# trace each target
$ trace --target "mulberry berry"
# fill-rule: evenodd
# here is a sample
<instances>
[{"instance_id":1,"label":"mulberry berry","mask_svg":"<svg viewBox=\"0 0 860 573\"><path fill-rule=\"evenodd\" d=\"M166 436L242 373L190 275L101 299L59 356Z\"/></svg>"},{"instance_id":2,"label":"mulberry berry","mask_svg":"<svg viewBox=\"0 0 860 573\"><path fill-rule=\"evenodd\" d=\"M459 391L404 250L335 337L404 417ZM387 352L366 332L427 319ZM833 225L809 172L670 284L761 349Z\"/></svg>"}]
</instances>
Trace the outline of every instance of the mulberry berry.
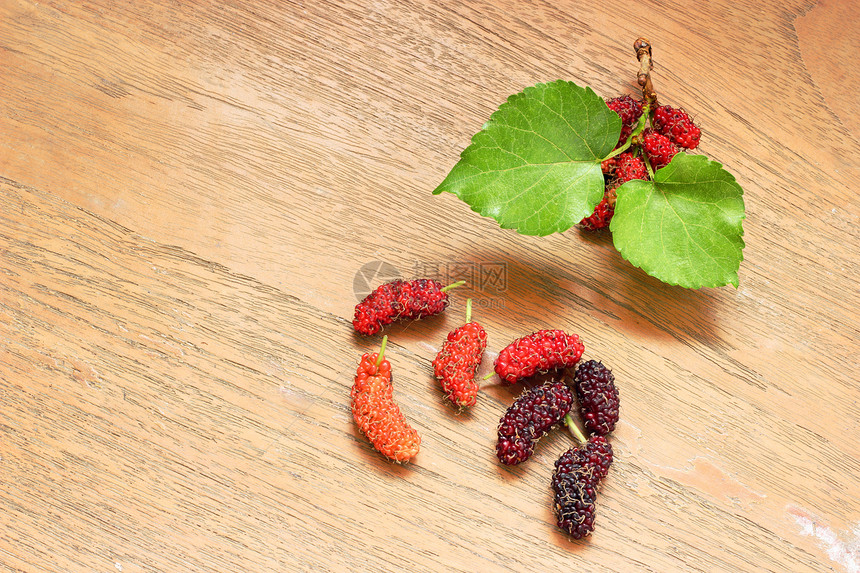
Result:
<instances>
[{"instance_id":1,"label":"mulberry berry","mask_svg":"<svg viewBox=\"0 0 860 573\"><path fill-rule=\"evenodd\" d=\"M584 346L577 334L568 334L560 330L542 330L516 340L501 351L495 362L495 371L501 379L503 383L512 384L538 373L544 373L555 369L573 367L579 360L584 350Z\"/></svg>"},{"instance_id":2,"label":"mulberry berry","mask_svg":"<svg viewBox=\"0 0 860 573\"><path fill-rule=\"evenodd\" d=\"M623 144L629 137L642 114L642 102L638 101L627 95L611 99L606 101L606 105L613 111L619 115L622 121L622 127L618 143Z\"/></svg>"},{"instance_id":3,"label":"mulberry berry","mask_svg":"<svg viewBox=\"0 0 860 573\"><path fill-rule=\"evenodd\" d=\"M557 525L575 539L580 539L589 535L593 532L596 510L595 503L596 491L587 485L581 474L577 473L569 473L567 474L554 474L552 481L552 486L554 494L554 502Z\"/></svg>"},{"instance_id":4,"label":"mulberry berry","mask_svg":"<svg viewBox=\"0 0 860 573\"><path fill-rule=\"evenodd\" d=\"M542 385L531 388L518 397L500 420L496 450L497 457L504 465L516 465L528 459L533 452L536 442L553 427L561 422L571 409L574 397L567 385L560 381L551 381Z\"/></svg>"},{"instance_id":5,"label":"mulberry berry","mask_svg":"<svg viewBox=\"0 0 860 573\"><path fill-rule=\"evenodd\" d=\"M577 539L585 537L593 531L596 511L595 505L599 483L605 477L612 462L612 448L602 436L593 436L585 445L578 448L572 448L562 455L556 463L556 469L552 478L552 486L554 494L554 507L558 527Z\"/></svg>"},{"instance_id":6,"label":"mulberry berry","mask_svg":"<svg viewBox=\"0 0 860 573\"><path fill-rule=\"evenodd\" d=\"M608 227L614 214L616 195L616 189L622 184L633 179L647 180L648 176L646 167L643 160L629 152L624 152L617 156L604 161L601 166L607 181L605 188L604 198L597 205L591 215L581 220L579 226L588 232Z\"/></svg>"},{"instance_id":7,"label":"mulberry berry","mask_svg":"<svg viewBox=\"0 0 860 573\"><path fill-rule=\"evenodd\" d=\"M475 373L480 363L487 344L487 332L476 322L470 322L471 316L471 298L467 302L467 311L466 324L450 332L433 362L435 377L441 381L442 388L449 400L460 407L470 407L475 405L479 388L475 378Z\"/></svg>"},{"instance_id":8,"label":"mulberry berry","mask_svg":"<svg viewBox=\"0 0 860 573\"><path fill-rule=\"evenodd\" d=\"M612 176L617 165L617 157L612 157L601 162L601 169L603 174L608 176Z\"/></svg>"},{"instance_id":9,"label":"mulberry berry","mask_svg":"<svg viewBox=\"0 0 860 573\"><path fill-rule=\"evenodd\" d=\"M695 125L687 113L681 109L675 109L669 106L665 105L656 108L654 113L653 124L655 130L667 137L675 144L688 149L693 149L697 147L699 143L701 134L700 128Z\"/></svg>"},{"instance_id":10,"label":"mulberry berry","mask_svg":"<svg viewBox=\"0 0 860 573\"><path fill-rule=\"evenodd\" d=\"M600 435L605 435L613 431L619 418L619 397L612 372L599 361L589 360L578 365L575 372L574 385L584 426L590 431Z\"/></svg>"},{"instance_id":11,"label":"mulberry berry","mask_svg":"<svg viewBox=\"0 0 860 573\"><path fill-rule=\"evenodd\" d=\"M611 446L604 436L594 435L583 446L571 448L560 457L555 463L555 473L568 473L581 472L589 479L589 483L595 487L606 476L613 461L613 451Z\"/></svg>"},{"instance_id":12,"label":"mulberry berry","mask_svg":"<svg viewBox=\"0 0 860 573\"><path fill-rule=\"evenodd\" d=\"M396 462L407 462L418 454L421 440L416 430L409 425L393 398L393 388L391 382L391 367L389 361L382 357L388 337L384 337L380 353L367 353L362 356L351 391L351 406L355 422L376 450L386 457Z\"/></svg>"},{"instance_id":13,"label":"mulberry berry","mask_svg":"<svg viewBox=\"0 0 860 573\"><path fill-rule=\"evenodd\" d=\"M642 159L628 152L618 154L616 163L615 176L619 184L622 184L634 179L647 180L648 176L647 169Z\"/></svg>"},{"instance_id":14,"label":"mulberry berry","mask_svg":"<svg viewBox=\"0 0 860 573\"><path fill-rule=\"evenodd\" d=\"M652 167L655 171L669 164L674 155L678 153L678 148L665 136L657 132L650 130L643 131L642 144L644 148Z\"/></svg>"},{"instance_id":15,"label":"mulberry berry","mask_svg":"<svg viewBox=\"0 0 860 573\"><path fill-rule=\"evenodd\" d=\"M604 228L609 226L611 219L614 214L614 207L609 202L608 198L604 196L591 215L585 218L580 221L580 226L587 231L593 231Z\"/></svg>"},{"instance_id":16,"label":"mulberry berry","mask_svg":"<svg viewBox=\"0 0 860 573\"><path fill-rule=\"evenodd\" d=\"M447 290L462 283L456 283L443 288L439 281L428 279L416 279L409 281L403 281L398 279L380 286L372 292L355 307L353 326L358 333L372 335L380 331L382 327L398 320L414 320L438 314L445 310L449 302Z\"/></svg>"}]
</instances>

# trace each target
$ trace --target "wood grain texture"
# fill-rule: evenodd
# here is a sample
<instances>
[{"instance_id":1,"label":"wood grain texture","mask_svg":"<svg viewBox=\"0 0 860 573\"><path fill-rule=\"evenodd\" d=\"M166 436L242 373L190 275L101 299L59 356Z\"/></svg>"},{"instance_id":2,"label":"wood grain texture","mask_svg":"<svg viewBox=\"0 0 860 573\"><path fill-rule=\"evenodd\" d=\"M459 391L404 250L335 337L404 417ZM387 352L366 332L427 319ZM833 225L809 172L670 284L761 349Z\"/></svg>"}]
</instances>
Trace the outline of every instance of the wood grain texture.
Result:
<instances>
[{"instance_id":1,"label":"wood grain texture","mask_svg":"<svg viewBox=\"0 0 860 573\"><path fill-rule=\"evenodd\" d=\"M550 571L860 571L860 462L858 169L856 31L845 24L857 10L850 2L687 0L637 3L405 2L29 2L8 0L0 8L0 571ZM725 165L745 189L747 216L740 288L687 291L662 284L622 260L607 237L570 232L543 238L517 236L474 214L454 197L431 195L474 133L506 96L534 83L562 78L591 86L603 96L634 92L635 59L630 45L642 34L655 46L655 86L665 102L683 104L703 127L702 152ZM527 465L501 469L493 453L496 423L518 390L486 385L473 412L458 415L442 401L429 365L446 333L460 323L466 296L490 335L490 360L510 339L547 326L579 332L588 356L612 365L622 396L622 420L612 440L617 459L601 493L597 531L588 542L570 542L553 525L548 484L554 461L571 443L562 432L547 437ZM470 279L444 316L390 329L389 357L395 370L395 396L424 439L413 464L392 466L372 451L351 422L348 393L359 357L380 342L354 336L350 326L359 269L385 261L402 274Z\"/></svg>"}]
</instances>

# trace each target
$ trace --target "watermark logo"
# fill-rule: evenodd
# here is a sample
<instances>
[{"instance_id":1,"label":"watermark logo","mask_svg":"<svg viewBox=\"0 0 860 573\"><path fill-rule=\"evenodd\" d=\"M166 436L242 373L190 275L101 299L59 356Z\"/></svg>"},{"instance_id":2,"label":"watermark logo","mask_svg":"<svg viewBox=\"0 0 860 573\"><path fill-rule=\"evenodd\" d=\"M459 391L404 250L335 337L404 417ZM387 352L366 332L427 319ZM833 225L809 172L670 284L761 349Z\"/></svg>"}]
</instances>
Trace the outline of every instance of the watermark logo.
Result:
<instances>
[{"instance_id":1,"label":"watermark logo","mask_svg":"<svg viewBox=\"0 0 860 573\"><path fill-rule=\"evenodd\" d=\"M508 264L503 261L468 261L464 262L450 261L415 261L412 265L410 278L429 278L437 280L445 285L460 281L466 281L466 288L471 291L469 295L473 300L473 306L484 308L505 308L504 298L500 296L508 290ZM354 278L354 294L359 302L381 284L404 277L397 267L385 261L373 261L365 264L359 269Z\"/></svg>"},{"instance_id":2,"label":"watermark logo","mask_svg":"<svg viewBox=\"0 0 860 573\"><path fill-rule=\"evenodd\" d=\"M508 285L508 268L506 262L448 262L416 261L413 266L415 276L422 276L435 278L444 284L450 284L457 281L463 280L478 293L487 294L501 294L507 291Z\"/></svg>"},{"instance_id":3,"label":"watermark logo","mask_svg":"<svg viewBox=\"0 0 860 573\"><path fill-rule=\"evenodd\" d=\"M382 284L401 278L401 274L397 268L387 262L381 261L373 261L365 264L359 269L354 278L353 287L357 301L361 301L377 287Z\"/></svg>"}]
</instances>

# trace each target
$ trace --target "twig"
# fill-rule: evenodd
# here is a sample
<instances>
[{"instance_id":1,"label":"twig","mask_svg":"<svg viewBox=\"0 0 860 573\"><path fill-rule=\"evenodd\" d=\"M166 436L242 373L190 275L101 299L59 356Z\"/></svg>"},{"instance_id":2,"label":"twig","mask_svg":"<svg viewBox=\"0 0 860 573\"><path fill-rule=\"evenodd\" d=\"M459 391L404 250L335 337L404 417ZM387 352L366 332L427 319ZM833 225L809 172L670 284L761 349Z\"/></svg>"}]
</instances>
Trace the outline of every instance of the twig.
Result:
<instances>
[{"instance_id":1,"label":"twig","mask_svg":"<svg viewBox=\"0 0 860 573\"><path fill-rule=\"evenodd\" d=\"M650 72L653 66L652 61L652 54L650 42L644 38L638 38L634 43L634 47L638 59L640 63L640 68L637 77L637 81L642 90L643 100L649 104L651 109L655 109L658 105L656 92L653 87Z\"/></svg>"}]
</instances>

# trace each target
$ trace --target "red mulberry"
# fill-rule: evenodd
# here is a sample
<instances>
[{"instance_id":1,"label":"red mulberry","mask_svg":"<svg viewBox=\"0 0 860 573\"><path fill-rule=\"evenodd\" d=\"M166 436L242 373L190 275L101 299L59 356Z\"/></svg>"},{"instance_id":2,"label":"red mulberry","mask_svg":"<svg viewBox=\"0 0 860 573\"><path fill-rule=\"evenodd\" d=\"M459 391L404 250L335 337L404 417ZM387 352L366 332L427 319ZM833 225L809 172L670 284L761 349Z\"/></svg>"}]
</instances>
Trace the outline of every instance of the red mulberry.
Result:
<instances>
[{"instance_id":1,"label":"red mulberry","mask_svg":"<svg viewBox=\"0 0 860 573\"><path fill-rule=\"evenodd\" d=\"M571 409L574 397L567 385L559 381L552 381L525 391L512 405L500 420L496 453L500 462L506 465L516 465L528 459L533 452L536 442L553 427L561 422Z\"/></svg>"},{"instance_id":2,"label":"red mulberry","mask_svg":"<svg viewBox=\"0 0 860 573\"><path fill-rule=\"evenodd\" d=\"M674 155L678 153L678 148L665 136L657 132L650 130L645 130L643 133L642 144L644 148L652 167L655 171L669 164Z\"/></svg>"},{"instance_id":3,"label":"red mulberry","mask_svg":"<svg viewBox=\"0 0 860 573\"><path fill-rule=\"evenodd\" d=\"M616 165L615 176L617 179L618 183L622 184L635 179L644 180L648 179L647 169L642 159L628 152L618 154Z\"/></svg>"},{"instance_id":4,"label":"red mulberry","mask_svg":"<svg viewBox=\"0 0 860 573\"><path fill-rule=\"evenodd\" d=\"M614 208L609 202L608 198L604 196L591 215L581 220L580 225L584 230L593 231L604 228L609 226L612 217L614 213Z\"/></svg>"},{"instance_id":5,"label":"red mulberry","mask_svg":"<svg viewBox=\"0 0 860 573\"><path fill-rule=\"evenodd\" d=\"M479 387L474 378L487 344L487 335L484 329L476 322L470 322L471 316L471 298L467 302L467 311L466 324L449 333L433 363L435 376L441 381L442 388L449 400L460 407L470 407L475 405Z\"/></svg>"},{"instance_id":6,"label":"red mulberry","mask_svg":"<svg viewBox=\"0 0 860 573\"><path fill-rule=\"evenodd\" d=\"M542 330L516 340L501 351L495 362L495 371L501 379L503 383L512 384L539 372L543 373L555 369L573 367L579 360L584 350L584 346L577 334L568 334L560 330Z\"/></svg>"},{"instance_id":7,"label":"red mulberry","mask_svg":"<svg viewBox=\"0 0 860 573\"><path fill-rule=\"evenodd\" d=\"M619 139L618 144L623 144L629 137L642 114L642 102L638 101L627 95L611 99L606 101L606 105L613 111L619 115L622 121L622 127Z\"/></svg>"},{"instance_id":8,"label":"red mulberry","mask_svg":"<svg viewBox=\"0 0 860 573\"><path fill-rule=\"evenodd\" d=\"M666 105L655 108L653 119L653 123L655 130L667 137L675 144L688 149L693 149L697 147L699 143L701 134L700 128L695 125L687 113L681 109L676 109Z\"/></svg>"},{"instance_id":9,"label":"red mulberry","mask_svg":"<svg viewBox=\"0 0 860 573\"><path fill-rule=\"evenodd\" d=\"M612 176L617 165L617 157L612 157L601 162L601 169L603 174L607 176Z\"/></svg>"},{"instance_id":10,"label":"red mulberry","mask_svg":"<svg viewBox=\"0 0 860 573\"><path fill-rule=\"evenodd\" d=\"M398 320L414 320L438 314L445 310L449 302L447 289L463 283L456 283L443 288L439 281L428 279L416 279L409 281L403 281L398 279L380 286L371 293L356 306L353 325L357 332L367 335L373 335L380 331L382 327Z\"/></svg>"}]
</instances>

